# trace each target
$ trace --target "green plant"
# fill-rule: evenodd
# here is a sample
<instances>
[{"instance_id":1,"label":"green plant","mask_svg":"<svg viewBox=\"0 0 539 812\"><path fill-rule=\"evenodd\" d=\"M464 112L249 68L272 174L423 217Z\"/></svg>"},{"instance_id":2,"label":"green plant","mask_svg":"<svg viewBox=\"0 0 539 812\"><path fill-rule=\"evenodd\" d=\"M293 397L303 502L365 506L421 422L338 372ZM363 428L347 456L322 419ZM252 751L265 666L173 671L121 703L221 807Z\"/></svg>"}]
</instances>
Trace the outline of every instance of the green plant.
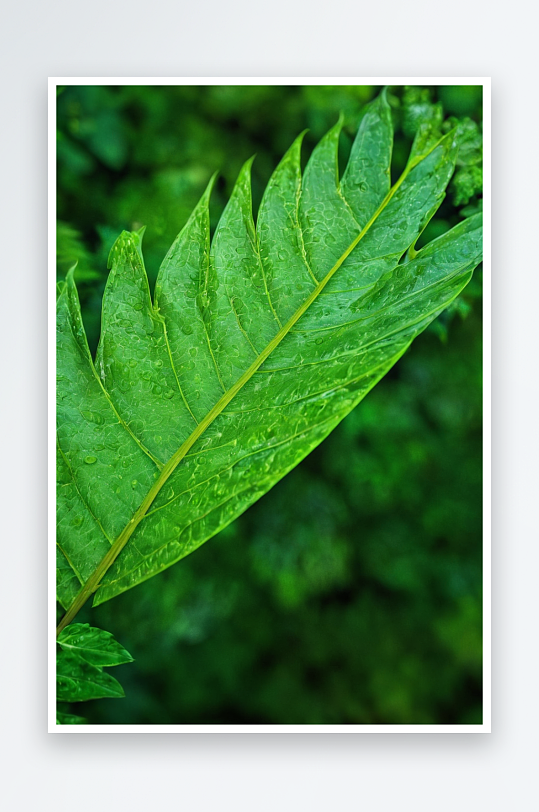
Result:
<instances>
[{"instance_id":1,"label":"green plant","mask_svg":"<svg viewBox=\"0 0 539 812\"><path fill-rule=\"evenodd\" d=\"M59 650L57 661L57 700L70 702L109 697L116 699L125 695L118 681L102 669L130 662L134 659L109 633L100 629L91 627L87 624L72 623L59 634L57 639ZM61 712L57 712L57 724L79 724L86 721L79 717Z\"/></svg>"},{"instance_id":2,"label":"green plant","mask_svg":"<svg viewBox=\"0 0 539 812\"><path fill-rule=\"evenodd\" d=\"M111 271L104 296L102 330L95 367L87 346L72 272L58 299L58 469L59 473L58 600L67 611L59 627L60 643L76 613L92 594L96 606L178 561L233 520L312 450L396 362L413 340L464 288L481 257L481 218L477 213L416 252L415 244L442 201L458 156L458 127L442 136L440 116L425 114L417 130L408 164L398 181L390 188L392 133L390 109L384 93L365 112L342 182L337 180L337 151L341 120L317 146L301 180L299 136L271 178L260 208L256 232L251 214L250 161L245 164L211 244L208 207L213 180L161 266L152 304L141 253L142 230L120 235L111 252ZM60 698L69 701L89 697L65 688ZM60 662L65 664L66 650L61 645Z\"/></svg>"}]
</instances>

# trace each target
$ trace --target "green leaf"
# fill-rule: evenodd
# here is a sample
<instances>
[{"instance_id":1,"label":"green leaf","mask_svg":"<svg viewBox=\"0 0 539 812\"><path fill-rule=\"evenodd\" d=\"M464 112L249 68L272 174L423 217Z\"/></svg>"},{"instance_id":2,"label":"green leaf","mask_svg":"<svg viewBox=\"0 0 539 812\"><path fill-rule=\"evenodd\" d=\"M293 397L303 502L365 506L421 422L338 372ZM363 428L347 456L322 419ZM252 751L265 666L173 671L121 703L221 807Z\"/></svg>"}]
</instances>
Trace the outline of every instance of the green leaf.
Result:
<instances>
[{"instance_id":1,"label":"green leaf","mask_svg":"<svg viewBox=\"0 0 539 812\"><path fill-rule=\"evenodd\" d=\"M299 136L272 175L264 194L255 231L251 208L250 161L245 164L211 242L209 202L213 179L161 265L152 302L142 257L140 232L122 232L111 252L111 269L103 300L102 330L95 366L88 348L72 273L58 300L58 598L68 612L60 627L68 623L92 593L97 605L149 578L184 557L232 521L315 448L406 351L411 342L464 289L481 257L482 232L480 215L467 219L417 252L412 247L442 201L455 166L458 146L454 130L436 142L418 136L405 172L390 190L389 185L392 137L390 109L383 93L365 113L341 184L338 179L337 152L341 120L316 147L301 177Z\"/></svg>"},{"instance_id":2,"label":"green leaf","mask_svg":"<svg viewBox=\"0 0 539 812\"><path fill-rule=\"evenodd\" d=\"M455 206L467 205L471 198L482 192L483 183L482 162L483 158L482 139L478 125L469 118L465 118L460 121L451 117L448 121L450 125L456 126L459 142L459 149L457 163L457 170L451 181L451 191Z\"/></svg>"},{"instance_id":3,"label":"green leaf","mask_svg":"<svg viewBox=\"0 0 539 812\"><path fill-rule=\"evenodd\" d=\"M57 700L64 702L75 702L103 698L118 698L126 696L118 681L100 668L89 663L77 654L70 651L60 650L57 655L56 683L57 687Z\"/></svg>"},{"instance_id":4,"label":"green leaf","mask_svg":"<svg viewBox=\"0 0 539 812\"><path fill-rule=\"evenodd\" d=\"M418 131L421 127L428 126L439 131L443 118L443 111L441 103L434 104L431 100L431 91L427 88L423 88L406 86L404 90L403 99L403 132L410 137L415 137Z\"/></svg>"},{"instance_id":5,"label":"green leaf","mask_svg":"<svg viewBox=\"0 0 539 812\"><path fill-rule=\"evenodd\" d=\"M90 664L101 667L117 665L134 661L132 656L116 641L111 633L95 627L90 627L89 624L73 623L65 628L58 637L57 642L64 651L69 651L80 656Z\"/></svg>"},{"instance_id":6,"label":"green leaf","mask_svg":"<svg viewBox=\"0 0 539 812\"><path fill-rule=\"evenodd\" d=\"M80 233L68 224L60 221L57 224L56 249L57 273L60 278L65 277L66 273L72 266L76 265L76 269L75 273L78 282L88 282L99 278L100 275L92 268L92 260L90 255L84 246Z\"/></svg>"},{"instance_id":7,"label":"green leaf","mask_svg":"<svg viewBox=\"0 0 539 812\"><path fill-rule=\"evenodd\" d=\"M87 720L82 717L57 711L56 716L56 725L62 725L86 724Z\"/></svg>"}]
</instances>

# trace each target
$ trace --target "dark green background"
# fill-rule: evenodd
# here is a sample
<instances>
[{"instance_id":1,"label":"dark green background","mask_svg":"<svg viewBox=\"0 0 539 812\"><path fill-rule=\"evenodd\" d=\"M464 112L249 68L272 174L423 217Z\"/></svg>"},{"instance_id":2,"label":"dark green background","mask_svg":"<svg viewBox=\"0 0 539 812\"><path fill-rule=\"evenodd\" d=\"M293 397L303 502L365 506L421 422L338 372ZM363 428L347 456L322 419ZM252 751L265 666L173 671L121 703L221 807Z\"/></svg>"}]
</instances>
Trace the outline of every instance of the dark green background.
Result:
<instances>
[{"instance_id":1,"label":"dark green background","mask_svg":"<svg viewBox=\"0 0 539 812\"><path fill-rule=\"evenodd\" d=\"M479 268L459 303L430 327L374 390L307 459L226 530L168 571L94 610L85 609L78 618L111 631L137 661L112 671L125 687L126 699L95 701L71 709L97 724L293 723L440 724L481 723L481 279ZM242 162L256 152L252 175L255 210L273 168L298 133L308 127L304 157L343 111L345 118L340 157L343 168L363 105L379 91L372 87L71 87L60 89L58 99L58 276L78 259L77 279L91 347L97 344L107 254L119 231L147 225L143 251L152 285L162 258L216 169L222 173L212 199L212 222L215 227ZM439 87L408 92L396 87L390 92L395 122L394 174L403 169L415 127L414 111L440 101L446 114L481 122L481 87ZM423 241L441 233L479 205L479 194L463 195L454 184Z\"/></svg>"}]
</instances>

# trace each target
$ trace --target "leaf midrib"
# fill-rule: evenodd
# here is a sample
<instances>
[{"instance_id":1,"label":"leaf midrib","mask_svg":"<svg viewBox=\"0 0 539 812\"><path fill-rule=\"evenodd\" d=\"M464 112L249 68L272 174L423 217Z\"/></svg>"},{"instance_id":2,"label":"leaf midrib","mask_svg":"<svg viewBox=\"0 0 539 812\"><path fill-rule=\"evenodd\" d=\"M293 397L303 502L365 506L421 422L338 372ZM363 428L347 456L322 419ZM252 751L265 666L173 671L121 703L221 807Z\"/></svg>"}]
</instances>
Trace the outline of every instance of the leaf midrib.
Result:
<instances>
[{"instance_id":1,"label":"leaf midrib","mask_svg":"<svg viewBox=\"0 0 539 812\"><path fill-rule=\"evenodd\" d=\"M127 525L123 529L81 590L75 598L57 627L57 636L73 619L91 595L99 588L101 580L126 545L135 530L147 513L151 505L176 468L194 444L262 365L313 303L389 203L412 169L428 157L451 132L438 141L425 153L409 162L401 175L363 228L322 280L316 286L307 298L231 388L226 391L184 442L163 466L157 479Z\"/></svg>"}]
</instances>

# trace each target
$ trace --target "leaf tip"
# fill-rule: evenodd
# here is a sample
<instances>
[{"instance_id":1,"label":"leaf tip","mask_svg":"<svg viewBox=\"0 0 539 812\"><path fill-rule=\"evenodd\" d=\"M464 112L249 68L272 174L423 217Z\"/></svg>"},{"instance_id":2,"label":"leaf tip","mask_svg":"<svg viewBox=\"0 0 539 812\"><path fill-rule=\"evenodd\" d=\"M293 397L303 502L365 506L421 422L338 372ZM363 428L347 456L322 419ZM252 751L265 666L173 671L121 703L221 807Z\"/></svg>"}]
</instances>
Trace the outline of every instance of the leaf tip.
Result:
<instances>
[{"instance_id":1,"label":"leaf tip","mask_svg":"<svg viewBox=\"0 0 539 812\"><path fill-rule=\"evenodd\" d=\"M338 140L341 132L344 125L344 115L341 109L337 122L330 128L330 129L323 138L322 140L333 138Z\"/></svg>"},{"instance_id":2,"label":"leaf tip","mask_svg":"<svg viewBox=\"0 0 539 812\"><path fill-rule=\"evenodd\" d=\"M241 170L240 171L240 175L245 172L249 172L249 175L252 167L252 165L256 157L256 153L254 153L243 165Z\"/></svg>"},{"instance_id":3,"label":"leaf tip","mask_svg":"<svg viewBox=\"0 0 539 812\"><path fill-rule=\"evenodd\" d=\"M248 196L250 200L251 190L251 171L252 165L257 155L255 154L245 161L240 170L235 183L229 202L236 198L238 194L241 196Z\"/></svg>"},{"instance_id":4,"label":"leaf tip","mask_svg":"<svg viewBox=\"0 0 539 812\"><path fill-rule=\"evenodd\" d=\"M134 249L139 256L140 260L143 261L142 250L142 240L146 229L146 225L137 230L131 231L123 230L114 242L109 253L107 263L107 269L111 270L115 262L125 256L126 254L133 258L131 251Z\"/></svg>"},{"instance_id":5,"label":"leaf tip","mask_svg":"<svg viewBox=\"0 0 539 812\"><path fill-rule=\"evenodd\" d=\"M307 127L296 137L282 159L280 163L283 164L288 160L295 164L300 165L302 144L305 137L309 131Z\"/></svg>"},{"instance_id":6,"label":"leaf tip","mask_svg":"<svg viewBox=\"0 0 539 812\"><path fill-rule=\"evenodd\" d=\"M216 182L219 175L219 171L217 169L211 176L203 195L208 201L210 197Z\"/></svg>"},{"instance_id":7,"label":"leaf tip","mask_svg":"<svg viewBox=\"0 0 539 812\"><path fill-rule=\"evenodd\" d=\"M66 274L65 281L66 283L66 287L74 285L74 273L76 269L78 262L77 260L70 268L69 268Z\"/></svg>"},{"instance_id":8,"label":"leaf tip","mask_svg":"<svg viewBox=\"0 0 539 812\"><path fill-rule=\"evenodd\" d=\"M69 299L72 299L74 295L78 301L78 293L74 275L76 267L76 262L68 271L66 274L64 290Z\"/></svg>"}]
</instances>

